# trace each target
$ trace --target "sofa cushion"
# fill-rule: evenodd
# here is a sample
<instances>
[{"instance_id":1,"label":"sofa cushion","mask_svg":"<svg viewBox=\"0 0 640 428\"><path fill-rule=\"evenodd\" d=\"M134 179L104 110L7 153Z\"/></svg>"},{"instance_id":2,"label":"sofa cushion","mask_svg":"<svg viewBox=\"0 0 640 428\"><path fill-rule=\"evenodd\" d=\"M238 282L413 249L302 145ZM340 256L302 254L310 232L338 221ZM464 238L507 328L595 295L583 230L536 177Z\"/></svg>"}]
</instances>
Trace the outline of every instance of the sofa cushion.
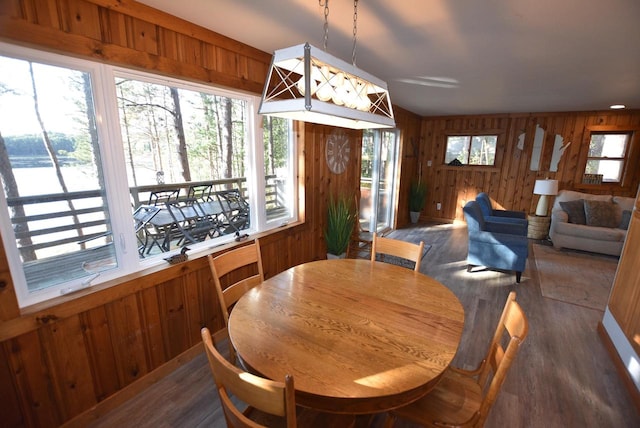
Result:
<instances>
[{"instance_id":1,"label":"sofa cushion","mask_svg":"<svg viewBox=\"0 0 640 428\"><path fill-rule=\"evenodd\" d=\"M587 225L590 226L617 228L620 222L617 218L615 205L611 202L584 199L584 211Z\"/></svg>"},{"instance_id":2,"label":"sofa cushion","mask_svg":"<svg viewBox=\"0 0 640 428\"><path fill-rule=\"evenodd\" d=\"M586 224L586 221L584 205L584 199L576 199L578 200L573 200L561 202L560 203L561 208L568 214L569 222L576 224Z\"/></svg>"},{"instance_id":3,"label":"sofa cushion","mask_svg":"<svg viewBox=\"0 0 640 428\"><path fill-rule=\"evenodd\" d=\"M597 241L623 241L625 237L626 233L624 230L616 228L594 227L569 223L557 223L555 231L559 234L572 236L574 237L590 239Z\"/></svg>"},{"instance_id":4,"label":"sofa cushion","mask_svg":"<svg viewBox=\"0 0 640 428\"><path fill-rule=\"evenodd\" d=\"M620 223L618 227L620 229L627 230L630 222L631 216L631 211L629 210L623 210L622 213L622 218Z\"/></svg>"}]
</instances>

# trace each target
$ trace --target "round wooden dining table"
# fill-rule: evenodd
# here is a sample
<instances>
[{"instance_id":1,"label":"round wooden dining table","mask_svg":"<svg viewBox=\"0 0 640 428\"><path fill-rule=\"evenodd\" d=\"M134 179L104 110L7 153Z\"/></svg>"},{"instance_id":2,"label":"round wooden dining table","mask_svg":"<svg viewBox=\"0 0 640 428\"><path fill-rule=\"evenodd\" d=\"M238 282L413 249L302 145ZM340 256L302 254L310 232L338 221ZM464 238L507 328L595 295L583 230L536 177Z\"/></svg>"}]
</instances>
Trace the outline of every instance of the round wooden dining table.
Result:
<instances>
[{"instance_id":1,"label":"round wooden dining table","mask_svg":"<svg viewBox=\"0 0 640 428\"><path fill-rule=\"evenodd\" d=\"M397 265L360 259L340 259L316 261L295 266L265 281L245 294L232 310L228 326L231 342L248 369L268 378L282 381L287 373L294 376L297 404L319 410L337 413L362 414L388 410L413 402L433 388L456 354L464 327L464 309L455 295L438 281L425 275Z\"/></svg>"}]
</instances>

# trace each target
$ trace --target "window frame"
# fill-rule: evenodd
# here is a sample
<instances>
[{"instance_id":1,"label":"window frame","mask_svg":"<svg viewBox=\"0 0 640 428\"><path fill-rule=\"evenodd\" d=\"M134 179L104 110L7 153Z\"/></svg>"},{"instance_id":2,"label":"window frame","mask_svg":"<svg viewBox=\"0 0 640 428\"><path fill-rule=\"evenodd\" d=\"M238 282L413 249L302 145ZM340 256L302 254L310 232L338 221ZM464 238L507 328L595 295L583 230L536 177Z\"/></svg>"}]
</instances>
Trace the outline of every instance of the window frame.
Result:
<instances>
[{"instance_id":1,"label":"window frame","mask_svg":"<svg viewBox=\"0 0 640 428\"><path fill-rule=\"evenodd\" d=\"M586 148L586 153L582 159L579 166L576 170L575 185L577 189L583 189L587 190L596 188L601 189L624 189L631 190L632 181L633 169L640 167L640 162L638 159L638 153L640 150L640 126L636 125L586 125L582 139L582 143ZM589 184L583 183L584 174L586 174L587 162L589 158L588 153L591 135L594 134L610 133L614 134L629 133L630 137L626 148L623 167L622 166L620 181L603 181L599 184Z\"/></svg>"},{"instance_id":2,"label":"window frame","mask_svg":"<svg viewBox=\"0 0 640 428\"><path fill-rule=\"evenodd\" d=\"M297 179L299 164L298 146L293 124L289 121L289 164L287 181L290 185L290 207L287 214L269 221L265 210L264 141L262 130L262 117L257 113L260 100L259 95L225 89L212 85L163 76L141 71L14 45L0 42L0 55L22 60L79 70L90 74L95 110L95 117L104 177L104 191L107 202L117 261L117 267L103 272L90 283L89 287L100 284L117 285L129 274L143 274L146 270L169 266L161 256L142 259L137 258L137 245L131 213L125 151L121 134L115 82L116 77L134 78L164 85L239 99L246 101L246 119L245 154L247 187L251 189L248 195L250 206L263 208L251 210L250 228L246 232L251 235L275 230L287 224L295 224L300 221L299 210L300 184ZM84 277L36 291L29 292L13 229L8 214L0 217L0 230L19 305L22 308L59 297L63 288L83 289ZM213 248L234 242L234 235L227 235L195 244L193 254L210 253ZM3 190L0 194L0 209L7 210L7 204ZM163 256L176 253L172 251Z\"/></svg>"},{"instance_id":3,"label":"window frame","mask_svg":"<svg viewBox=\"0 0 640 428\"><path fill-rule=\"evenodd\" d=\"M453 167L458 168L462 167L469 168L497 168L499 162L498 149L502 133L494 130L486 130L482 132L454 132L445 134L443 158L443 166L448 167ZM474 137L495 137L496 141L495 146L494 160L493 164L472 164L468 163L470 156L472 146L471 143ZM458 166L449 165L446 161L450 138L460 138L463 137L469 137L469 143L467 152L467 163L464 163Z\"/></svg>"},{"instance_id":4,"label":"window frame","mask_svg":"<svg viewBox=\"0 0 640 428\"><path fill-rule=\"evenodd\" d=\"M601 184L616 185L622 184L628 161L628 155L633 137L633 131L607 130L609 131L596 131L590 130L588 140L586 161L583 170L583 177L587 174L586 170L590 161L594 160L597 161L621 161L621 166L618 180L604 180L604 177ZM591 141L594 135L627 135L627 140L622 157L592 156L589 155Z\"/></svg>"}]
</instances>

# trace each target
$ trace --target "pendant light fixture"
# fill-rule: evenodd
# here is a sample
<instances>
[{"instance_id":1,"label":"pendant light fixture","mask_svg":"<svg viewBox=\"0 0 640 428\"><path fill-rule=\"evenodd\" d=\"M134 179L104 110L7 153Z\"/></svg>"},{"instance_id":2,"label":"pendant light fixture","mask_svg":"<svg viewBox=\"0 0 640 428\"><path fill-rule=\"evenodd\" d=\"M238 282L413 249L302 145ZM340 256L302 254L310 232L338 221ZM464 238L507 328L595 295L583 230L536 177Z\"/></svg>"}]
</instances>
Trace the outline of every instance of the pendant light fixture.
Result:
<instances>
[{"instance_id":1,"label":"pendant light fixture","mask_svg":"<svg viewBox=\"0 0 640 428\"><path fill-rule=\"evenodd\" d=\"M352 65L327 53L329 0L319 0L320 5L324 7L324 51L306 43L275 51L263 92L259 113L279 117L308 122L354 129L387 128L395 126L392 107L386 83L380 79L356 67L357 0L354 1Z\"/></svg>"}]
</instances>

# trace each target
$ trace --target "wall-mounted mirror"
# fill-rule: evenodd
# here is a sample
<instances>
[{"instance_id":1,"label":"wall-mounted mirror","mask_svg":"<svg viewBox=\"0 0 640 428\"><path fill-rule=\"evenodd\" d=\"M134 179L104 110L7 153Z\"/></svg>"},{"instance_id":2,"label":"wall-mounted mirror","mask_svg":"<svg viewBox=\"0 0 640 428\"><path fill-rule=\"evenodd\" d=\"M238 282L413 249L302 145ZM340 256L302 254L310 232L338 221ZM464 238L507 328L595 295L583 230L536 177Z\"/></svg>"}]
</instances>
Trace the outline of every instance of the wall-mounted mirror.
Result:
<instances>
[{"instance_id":1,"label":"wall-mounted mirror","mask_svg":"<svg viewBox=\"0 0 640 428\"><path fill-rule=\"evenodd\" d=\"M545 132L537 123L535 132L534 139L533 149L531 157L530 168L531 171L538 171L540 167L540 160L542 152L544 140L544 136Z\"/></svg>"}]
</instances>

